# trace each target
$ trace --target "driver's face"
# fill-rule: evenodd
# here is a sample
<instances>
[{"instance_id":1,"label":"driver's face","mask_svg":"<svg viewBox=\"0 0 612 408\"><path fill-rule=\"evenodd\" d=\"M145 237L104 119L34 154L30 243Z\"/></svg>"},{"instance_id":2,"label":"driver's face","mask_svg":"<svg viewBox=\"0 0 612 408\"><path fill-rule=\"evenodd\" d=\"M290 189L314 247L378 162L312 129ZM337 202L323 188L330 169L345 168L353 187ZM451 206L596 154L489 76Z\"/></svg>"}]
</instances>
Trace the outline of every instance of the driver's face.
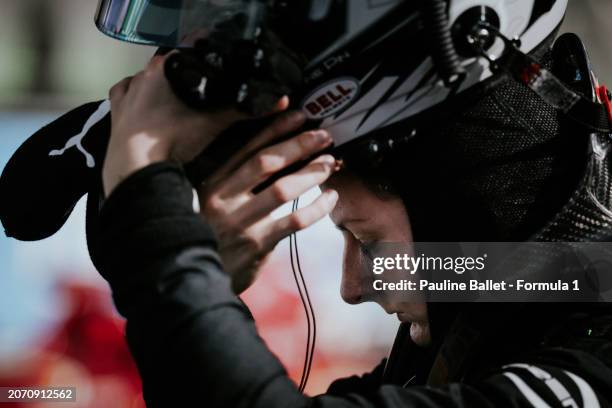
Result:
<instances>
[{"instance_id":1,"label":"driver's face","mask_svg":"<svg viewBox=\"0 0 612 408\"><path fill-rule=\"evenodd\" d=\"M371 275L364 273L367 268L368 256L365 249L375 243L388 242L409 244L413 242L410 223L404 204L400 198L393 196L382 196L373 192L359 179L346 172L341 172L329 178L324 187L335 189L339 195L338 203L331 214L331 218L343 235L345 245L344 249L341 292L342 299L351 305L367 301L375 301L389 314L396 314L401 322L411 322L411 337L418 344L427 345L430 341L426 304L394 300L376 294L372 287Z\"/></svg>"}]
</instances>

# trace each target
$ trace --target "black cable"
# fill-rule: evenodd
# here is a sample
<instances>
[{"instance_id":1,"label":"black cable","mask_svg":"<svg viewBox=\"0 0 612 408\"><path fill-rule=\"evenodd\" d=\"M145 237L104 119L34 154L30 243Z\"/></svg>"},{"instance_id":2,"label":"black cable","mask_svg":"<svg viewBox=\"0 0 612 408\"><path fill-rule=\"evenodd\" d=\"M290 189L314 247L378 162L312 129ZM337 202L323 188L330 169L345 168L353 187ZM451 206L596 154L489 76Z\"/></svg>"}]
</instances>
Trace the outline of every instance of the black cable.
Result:
<instances>
[{"instance_id":1,"label":"black cable","mask_svg":"<svg viewBox=\"0 0 612 408\"><path fill-rule=\"evenodd\" d=\"M458 85L465 77L466 73L461 64L461 60L455 49L450 26L447 9L448 7L447 1L443 0L425 0L424 3L425 20L428 27L431 38L431 53L436 69L447 87L453 87Z\"/></svg>"},{"instance_id":2,"label":"black cable","mask_svg":"<svg viewBox=\"0 0 612 408\"><path fill-rule=\"evenodd\" d=\"M310 312L311 321L312 327L312 337L310 341L310 354L306 371L304 382L304 389L308 381L312 366L316 341L316 320L313 306L310 298L309 293L301 267L300 259L299 254L297 242L297 234L294 239L294 243L295 257L296 257L299 275L301 279L304 291ZM296 211L299 204L299 198L296 201Z\"/></svg>"},{"instance_id":3,"label":"black cable","mask_svg":"<svg viewBox=\"0 0 612 408\"><path fill-rule=\"evenodd\" d=\"M295 258L297 258L297 251L294 259L294 247L297 247L296 233L290 235L290 257L292 270L300 298L305 312L307 323L307 338L305 360L299 387L300 392L304 391L309 373L310 349L311 322L310 311L312 307L309 308L306 300L302 291L298 277L298 273L301 274L301 270ZM292 212L296 211L298 207L298 200L294 200L292 208ZM301 280L303 281L303 275Z\"/></svg>"}]
</instances>

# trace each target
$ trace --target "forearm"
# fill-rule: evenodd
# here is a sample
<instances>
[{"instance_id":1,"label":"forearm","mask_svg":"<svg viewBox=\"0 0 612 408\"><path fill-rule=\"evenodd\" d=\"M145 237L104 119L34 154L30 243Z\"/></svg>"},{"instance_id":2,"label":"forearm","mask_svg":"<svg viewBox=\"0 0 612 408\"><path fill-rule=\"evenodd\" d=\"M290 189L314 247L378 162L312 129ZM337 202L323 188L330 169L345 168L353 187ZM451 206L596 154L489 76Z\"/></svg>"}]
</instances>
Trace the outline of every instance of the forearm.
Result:
<instances>
[{"instance_id":1,"label":"forearm","mask_svg":"<svg viewBox=\"0 0 612 408\"><path fill-rule=\"evenodd\" d=\"M102 176L103 186L105 195L109 196L120 183L136 172L152 164L167 161L170 157L170 147L160 138L154 138L145 133L140 133L124 140L117 140L120 136L111 137L107 150L106 161L103 167Z\"/></svg>"},{"instance_id":2,"label":"forearm","mask_svg":"<svg viewBox=\"0 0 612 408\"><path fill-rule=\"evenodd\" d=\"M215 241L211 230L192 209L192 190L178 167L165 163L159 163L136 173L118 187L109 198L102 211L100 222L101 227L98 254L100 271L110 283L118 310L128 319L127 338L143 378L145 397L152 406L177 405L177 401L206 401L208 406L257 406L274 407L276 401L296 401L290 406L299 406L305 403L285 373L281 365L260 340L248 312L231 291L229 279L222 271L215 249Z\"/></svg>"}]
</instances>

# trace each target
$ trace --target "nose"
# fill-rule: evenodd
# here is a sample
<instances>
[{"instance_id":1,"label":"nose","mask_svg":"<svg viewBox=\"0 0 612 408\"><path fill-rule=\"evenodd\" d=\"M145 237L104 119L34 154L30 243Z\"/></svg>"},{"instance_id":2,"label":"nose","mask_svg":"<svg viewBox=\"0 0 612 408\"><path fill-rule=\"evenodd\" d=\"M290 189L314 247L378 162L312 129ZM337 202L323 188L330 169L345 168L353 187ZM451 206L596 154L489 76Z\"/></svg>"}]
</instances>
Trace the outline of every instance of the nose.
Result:
<instances>
[{"instance_id":1,"label":"nose","mask_svg":"<svg viewBox=\"0 0 612 408\"><path fill-rule=\"evenodd\" d=\"M367 295L368 291L367 280L364 275L364 265L362 265L363 260L357 243L352 240L345 240L345 247L342 272L342 278L340 292L342 299L347 303L353 305L367 301Z\"/></svg>"},{"instance_id":2,"label":"nose","mask_svg":"<svg viewBox=\"0 0 612 408\"><path fill-rule=\"evenodd\" d=\"M345 277L346 273L343 273L343 277L341 287L341 296L344 301L349 304L354 305L364 302L364 293L360 284L351 280L347 280Z\"/></svg>"}]
</instances>

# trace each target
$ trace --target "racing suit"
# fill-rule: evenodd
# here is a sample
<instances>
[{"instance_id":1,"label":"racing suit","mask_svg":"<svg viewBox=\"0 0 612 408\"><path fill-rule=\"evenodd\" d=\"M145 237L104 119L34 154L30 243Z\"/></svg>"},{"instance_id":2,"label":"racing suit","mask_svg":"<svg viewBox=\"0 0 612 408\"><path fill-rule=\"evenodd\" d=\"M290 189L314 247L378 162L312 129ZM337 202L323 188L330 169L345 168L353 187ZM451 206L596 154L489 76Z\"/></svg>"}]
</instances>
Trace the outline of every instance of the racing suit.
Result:
<instances>
[{"instance_id":1,"label":"racing suit","mask_svg":"<svg viewBox=\"0 0 612 408\"><path fill-rule=\"evenodd\" d=\"M302 395L287 375L282 365L259 337L249 311L232 292L229 278L222 269L213 232L204 219L192 209L193 191L181 167L171 163L157 163L140 170L121 183L103 205L90 242L98 269L110 284L117 309L127 319L126 336L143 379L144 397L149 406L266 407L529 407L612 407L612 313L608 306L564 304L532 305L466 305L460 312L437 325L432 346L424 350L411 342L407 325L401 326L391 356L370 374L336 381L326 394L312 397Z\"/></svg>"}]
</instances>

